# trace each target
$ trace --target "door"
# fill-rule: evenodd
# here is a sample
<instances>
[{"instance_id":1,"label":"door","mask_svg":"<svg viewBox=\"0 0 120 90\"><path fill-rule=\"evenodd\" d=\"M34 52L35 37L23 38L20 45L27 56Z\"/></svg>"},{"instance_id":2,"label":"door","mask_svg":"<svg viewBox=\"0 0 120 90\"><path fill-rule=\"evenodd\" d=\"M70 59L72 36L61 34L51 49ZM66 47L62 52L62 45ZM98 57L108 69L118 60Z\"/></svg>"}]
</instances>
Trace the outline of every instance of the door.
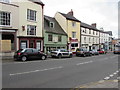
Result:
<instances>
[{"instance_id":1,"label":"door","mask_svg":"<svg viewBox=\"0 0 120 90\"><path fill-rule=\"evenodd\" d=\"M30 40L29 47L30 48L34 48L34 40Z\"/></svg>"}]
</instances>

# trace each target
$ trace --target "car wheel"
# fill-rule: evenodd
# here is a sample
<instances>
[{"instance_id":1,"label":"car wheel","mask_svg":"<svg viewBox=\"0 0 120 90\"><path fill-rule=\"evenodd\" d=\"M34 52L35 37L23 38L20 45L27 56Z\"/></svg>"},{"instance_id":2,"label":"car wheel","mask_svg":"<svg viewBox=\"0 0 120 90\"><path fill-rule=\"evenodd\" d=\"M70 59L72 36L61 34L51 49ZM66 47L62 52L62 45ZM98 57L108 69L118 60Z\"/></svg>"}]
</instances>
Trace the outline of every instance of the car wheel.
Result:
<instances>
[{"instance_id":1,"label":"car wheel","mask_svg":"<svg viewBox=\"0 0 120 90\"><path fill-rule=\"evenodd\" d=\"M83 54L84 57L86 57L86 54Z\"/></svg>"},{"instance_id":2,"label":"car wheel","mask_svg":"<svg viewBox=\"0 0 120 90\"><path fill-rule=\"evenodd\" d=\"M63 57L62 56L61 54L59 55L58 56L59 59Z\"/></svg>"},{"instance_id":3,"label":"car wheel","mask_svg":"<svg viewBox=\"0 0 120 90\"><path fill-rule=\"evenodd\" d=\"M27 59L27 57L26 56L22 56L21 60L24 61L28 60Z\"/></svg>"},{"instance_id":4,"label":"car wheel","mask_svg":"<svg viewBox=\"0 0 120 90\"><path fill-rule=\"evenodd\" d=\"M46 58L44 55L40 58L43 60L47 59Z\"/></svg>"},{"instance_id":5,"label":"car wheel","mask_svg":"<svg viewBox=\"0 0 120 90\"><path fill-rule=\"evenodd\" d=\"M71 53L69 57L72 58L72 54Z\"/></svg>"}]
</instances>

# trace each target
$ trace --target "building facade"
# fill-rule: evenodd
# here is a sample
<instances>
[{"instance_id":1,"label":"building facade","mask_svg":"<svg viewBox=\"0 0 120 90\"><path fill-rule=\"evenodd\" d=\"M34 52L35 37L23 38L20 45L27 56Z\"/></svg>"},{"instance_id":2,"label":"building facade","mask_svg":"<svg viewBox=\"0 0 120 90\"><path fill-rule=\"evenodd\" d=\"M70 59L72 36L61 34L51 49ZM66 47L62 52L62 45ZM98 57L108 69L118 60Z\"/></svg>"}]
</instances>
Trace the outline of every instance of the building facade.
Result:
<instances>
[{"instance_id":1,"label":"building facade","mask_svg":"<svg viewBox=\"0 0 120 90\"><path fill-rule=\"evenodd\" d=\"M86 50L99 49L99 30L93 25L94 26L90 25L89 25L85 23L81 22L81 26L80 24L81 30L81 47L88 49Z\"/></svg>"},{"instance_id":2,"label":"building facade","mask_svg":"<svg viewBox=\"0 0 120 90\"><path fill-rule=\"evenodd\" d=\"M19 6L19 25L17 35L17 43L18 43L17 47L18 45L17 49L31 48L35 48L41 50L39 51L43 51L43 43L44 45L43 38L43 28L44 30L43 21L43 9L44 5L41 1L33 0L24 0L20 2L12 2Z\"/></svg>"},{"instance_id":3,"label":"building facade","mask_svg":"<svg viewBox=\"0 0 120 90\"><path fill-rule=\"evenodd\" d=\"M80 47L80 21L74 17L72 9L70 12L66 14L58 12L55 14L55 18L62 28L67 34L68 35L67 44L67 48L68 50L73 52L73 54L76 50L76 49Z\"/></svg>"},{"instance_id":4,"label":"building facade","mask_svg":"<svg viewBox=\"0 0 120 90\"><path fill-rule=\"evenodd\" d=\"M67 35L64 30L63 30L55 19L55 18L50 17L48 16L44 16L44 49L45 53L49 54L49 51L50 53L53 49L54 50L62 48L63 50L63 48L66 49L67 49Z\"/></svg>"},{"instance_id":5,"label":"building facade","mask_svg":"<svg viewBox=\"0 0 120 90\"><path fill-rule=\"evenodd\" d=\"M0 35L1 39L0 43L1 51L4 52L9 52L17 50L17 44L16 44L17 42L16 37L17 39L17 34L19 23L19 19L18 21L19 15L19 6L14 4L10 4L12 3L2 1L1 3L0 1Z\"/></svg>"}]
</instances>

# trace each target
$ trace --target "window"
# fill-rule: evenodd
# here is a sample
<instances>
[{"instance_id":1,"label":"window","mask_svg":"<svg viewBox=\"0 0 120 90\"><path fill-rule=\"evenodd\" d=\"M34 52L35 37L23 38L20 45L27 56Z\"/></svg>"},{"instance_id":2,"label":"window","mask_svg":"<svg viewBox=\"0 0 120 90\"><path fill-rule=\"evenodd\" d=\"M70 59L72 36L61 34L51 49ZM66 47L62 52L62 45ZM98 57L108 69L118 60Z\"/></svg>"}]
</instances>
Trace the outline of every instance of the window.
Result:
<instances>
[{"instance_id":1,"label":"window","mask_svg":"<svg viewBox=\"0 0 120 90\"><path fill-rule=\"evenodd\" d=\"M33 49L33 53L38 53L39 51L37 49Z\"/></svg>"},{"instance_id":2,"label":"window","mask_svg":"<svg viewBox=\"0 0 120 90\"><path fill-rule=\"evenodd\" d=\"M84 37L84 43L86 43L86 37Z\"/></svg>"},{"instance_id":3,"label":"window","mask_svg":"<svg viewBox=\"0 0 120 90\"><path fill-rule=\"evenodd\" d=\"M89 43L91 43L91 38L89 38Z\"/></svg>"},{"instance_id":4,"label":"window","mask_svg":"<svg viewBox=\"0 0 120 90\"><path fill-rule=\"evenodd\" d=\"M20 45L21 49L23 49L27 48L27 41L21 41Z\"/></svg>"},{"instance_id":5,"label":"window","mask_svg":"<svg viewBox=\"0 0 120 90\"><path fill-rule=\"evenodd\" d=\"M93 30L93 34L94 36L94 32Z\"/></svg>"},{"instance_id":6,"label":"window","mask_svg":"<svg viewBox=\"0 0 120 90\"><path fill-rule=\"evenodd\" d=\"M91 30L89 30L89 34L91 34Z\"/></svg>"},{"instance_id":7,"label":"window","mask_svg":"<svg viewBox=\"0 0 120 90\"><path fill-rule=\"evenodd\" d=\"M36 49L41 50L41 41L37 41L36 44Z\"/></svg>"},{"instance_id":8,"label":"window","mask_svg":"<svg viewBox=\"0 0 120 90\"><path fill-rule=\"evenodd\" d=\"M76 38L76 32L72 32L72 38Z\"/></svg>"},{"instance_id":9,"label":"window","mask_svg":"<svg viewBox=\"0 0 120 90\"><path fill-rule=\"evenodd\" d=\"M48 35L48 41L52 41L52 35Z\"/></svg>"},{"instance_id":10,"label":"window","mask_svg":"<svg viewBox=\"0 0 120 90\"><path fill-rule=\"evenodd\" d=\"M72 42L71 47L78 47L78 43L73 43Z\"/></svg>"},{"instance_id":11,"label":"window","mask_svg":"<svg viewBox=\"0 0 120 90\"><path fill-rule=\"evenodd\" d=\"M58 36L58 42L61 42L62 41L62 37L60 36Z\"/></svg>"},{"instance_id":12,"label":"window","mask_svg":"<svg viewBox=\"0 0 120 90\"><path fill-rule=\"evenodd\" d=\"M52 22L50 22L50 27L53 28L54 28L54 23Z\"/></svg>"},{"instance_id":13,"label":"window","mask_svg":"<svg viewBox=\"0 0 120 90\"><path fill-rule=\"evenodd\" d=\"M27 35L36 35L36 26L32 25L28 25L27 28Z\"/></svg>"},{"instance_id":14,"label":"window","mask_svg":"<svg viewBox=\"0 0 120 90\"><path fill-rule=\"evenodd\" d=\"M29 20L36 21L36 11L28 9L27 10L27 19Z\"/></svg>"},{"instance_id":15,"label":"window","mask_svg":"<svg viewBox=\"0 0 120 90\"><path fill-rule=\"evenodd\" d=\"M9 0L0 0L0 2L9 3L11 1Z\"/></svg>"},{"instance_id":16,"label":"window","mask_svg":"<svg viewBox=\"0 0 120 90\"><path fill-rule=\"evenodd\" d=\"M98 35L98 32L96 30L96 35Z\"/></svg>"},{"instance_id":17,"label":"window","mask_svg":"<svg viewBox=\"0 0 120 90\"><path fill-rule=\"evenodd\" d=\"M0 11L0 25L3 26L10 26L10 12L4 12Z\"/></svg>"},{"instance_id":18,"label":"window","mask_svg":"<svg viewBox=\"0 0 120 90\"><path fill-rule=\"evenodd\" d=\"M75 27L76 26L76 22L72 21L72 26Z\"/></svg>"}]
</instances>

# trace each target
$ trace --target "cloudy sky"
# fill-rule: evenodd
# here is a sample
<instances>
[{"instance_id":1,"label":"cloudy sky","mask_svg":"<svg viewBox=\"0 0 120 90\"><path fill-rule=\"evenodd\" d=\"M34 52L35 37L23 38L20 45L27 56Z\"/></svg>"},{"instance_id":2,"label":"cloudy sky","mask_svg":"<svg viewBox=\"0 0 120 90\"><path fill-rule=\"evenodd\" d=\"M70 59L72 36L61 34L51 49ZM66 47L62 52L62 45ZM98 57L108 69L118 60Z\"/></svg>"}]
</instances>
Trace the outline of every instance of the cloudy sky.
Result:
<instances>
[{"instance_id":1,"label":"cloudy sky","mask_svg":"<svg viewBox=\"0 0 120 90\"><path fill-rule=\"evenodd\" d=\"M74 16L81 21L88 24L97 23L97 27L99 30L102 26L105 31L113 31L113 36L116 37L118 36L118 3L120 0L42 0L42 1L45 5L44 10L44 14L49 16L54 17L55 13L58 12L67 13L72 9L74 12Z\"/></svg>"}]
</instances>

